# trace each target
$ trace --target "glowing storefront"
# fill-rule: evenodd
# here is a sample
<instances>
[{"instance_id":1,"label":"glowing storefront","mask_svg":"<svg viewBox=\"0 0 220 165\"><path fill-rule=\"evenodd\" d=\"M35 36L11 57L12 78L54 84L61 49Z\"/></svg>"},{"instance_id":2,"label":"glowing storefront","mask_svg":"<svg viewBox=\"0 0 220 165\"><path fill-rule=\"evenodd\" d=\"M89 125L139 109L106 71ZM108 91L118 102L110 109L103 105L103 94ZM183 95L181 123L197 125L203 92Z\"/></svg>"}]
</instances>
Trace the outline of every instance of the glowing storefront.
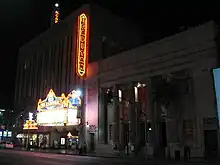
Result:
<instances>
[{"instance_id":1,"label":"glowing storefront","mask_svg":"<svg viewBox=\"0 0 220 165\"><path fill-rule=\"evenodd\" d=\"M34 119L33 118L33 113L29 113L29 118L24 122L23 127L23 132L16 135L17 141L16 143L24 147L26 147L30 144L35 147L37 147L39 142L38 137L38 131L37 133L38 129L38 125Z\"/></svg>"},{"instance_id":2,"label":"glowing storefront","mask_svg":"<svg viewBox=\"0 0 220 165\"><path fill-rule=\"evenodd\" d=\"M80 119L81 99L79 91L73 91L66 96L63 94L59 97L57 97L51 88L45 100L40 99L37 106L36 119L33 118L33 113L29 113L29 119L24 123L23 128L23 132L22 136L17 137L20 141L23 146L27 146L29 144L34 145L34 147L38 147L47 148L52 147L56 148L63 147L61 148L71 147L78 142L78 134L77 127L80 123ZM67 136L70 135L72 136Z\"/></svg>"},{"instance_id":3,"label":"glowing storefront","mask_svg":"<svg viewBox=\"0 0 220 165\"><path fill-rule=\"evenodd\" d=\"M47 99L42 100L40 99L38 103L37 112L37 122L40 130L41 128L48 130L49 134L49 144L45 145L48 146L53 147L51 146L58 147L67 147L67 144L70 145L73 143L64 143L63 141L68 139L72 142L66 134L71 133L73 136L75 140L78 135L78 131L76 129L77 127L80 123L80 118L79 120L80 115L81 101L80 92L76 91L73 91L66 96L62 93L61 97L57 97L52 89L51 89L48 94L46 98ZM48 144L48 140L46 140L47 142Z\"/></svg>"}]
</instances>

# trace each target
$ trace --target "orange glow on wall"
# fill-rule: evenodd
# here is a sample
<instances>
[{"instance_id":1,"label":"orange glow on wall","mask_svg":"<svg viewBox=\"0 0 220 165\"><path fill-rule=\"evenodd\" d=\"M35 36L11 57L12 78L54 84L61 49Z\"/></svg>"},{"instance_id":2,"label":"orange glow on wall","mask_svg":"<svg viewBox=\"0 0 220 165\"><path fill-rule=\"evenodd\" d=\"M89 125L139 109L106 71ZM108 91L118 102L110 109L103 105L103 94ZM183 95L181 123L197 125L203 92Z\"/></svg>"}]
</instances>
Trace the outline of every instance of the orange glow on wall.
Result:
<instances>
[{"instance_id":1,"label":"orange glow on wall","mask_svg":"<svg viewBox=\"0 0 220 165\"><path fill-rule=\"evenodd\" d=\"M78 21L77 38L76 56L76 72L79 77L86 77L87 72L88 58L88 50L89 32L89 24L88 17L84 13L78 16Z\"/></svg>"},{"instance_id":2,"label":"orange glow on wall","mask_svg":"<svg viewBox=\"0 0 220 165\"><path fill-rule=\"evenodd\" d=\"M55 11L54 19L54 23L57 24L59 21L59 12L57 11Z\"/></svg>"}]
</instances>

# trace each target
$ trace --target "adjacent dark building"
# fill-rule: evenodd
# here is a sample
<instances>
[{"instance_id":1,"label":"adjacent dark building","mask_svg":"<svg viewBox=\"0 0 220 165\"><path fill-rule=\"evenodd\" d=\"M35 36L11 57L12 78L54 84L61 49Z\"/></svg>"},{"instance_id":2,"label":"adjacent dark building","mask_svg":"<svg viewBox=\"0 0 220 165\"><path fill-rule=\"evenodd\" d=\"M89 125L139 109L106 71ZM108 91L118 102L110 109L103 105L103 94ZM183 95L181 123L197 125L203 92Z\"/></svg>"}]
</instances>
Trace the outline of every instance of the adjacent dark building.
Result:
<instances>
[{"instance_id":1,"label":"adjacent dark building","mask_svg":"<svg viewBox=\"0 0 220 165\"><path fill-rule=\"evenodd\" d=\"M120 150L124 150L128 146L134 146L135 150L139 153L146 151L143 147L147 146L147 155L163 157L169 156L175 159L175 152L180 150L180 156L184 156L184 146L189 146L191 149L191 157L216 157L219 151L218 142L218 120L215 99L215 95L212 70L218 66L218 44L216 41L218 34L218 28L214 22L209 22L205 24L166 38L120 53L115 56L102 60L100 64L100 85L104 92L102 94L108 96L108 101L104 100L99 100L104 110L100 109L99 114L106 118L100 117L99 128L103 139L107 138L108 143L105 146L111 150L112 143L117 145Z\"/></svg>"}]
</instances>

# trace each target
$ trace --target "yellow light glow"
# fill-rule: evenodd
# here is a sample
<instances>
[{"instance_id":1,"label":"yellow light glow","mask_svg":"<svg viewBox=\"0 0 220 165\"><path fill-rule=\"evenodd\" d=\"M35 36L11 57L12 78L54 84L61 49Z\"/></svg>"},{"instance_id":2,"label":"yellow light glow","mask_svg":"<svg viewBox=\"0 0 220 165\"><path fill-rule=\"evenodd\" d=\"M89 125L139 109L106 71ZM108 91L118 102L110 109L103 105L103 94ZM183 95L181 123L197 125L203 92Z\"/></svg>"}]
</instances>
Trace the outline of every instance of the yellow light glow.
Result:
<instances>
[{"instance_id":1,"label":"yellow light glow","mask_svg":"<svg viewBox=\"0 0 220 165\"><path fill-rule=\"evenodd\" d=\"M65 119L66 121L67 111L63 109L54 109L56 110L51 110L38 113L37 116L37 122L38 124L42 124L55 123L53 124L60 123L64 123Z\"/></svg>"},{"instance_id":2,"label":"yellow light glow","mask_svg":"<svg viewBox=\"0 0 220 165\"><path fill-rule=\"evenodd\" d=\"M46 99L43 100L39 99L37 110L38 110L37 117L37 122L39 125L48 126L59 125L63 125L64 123L67 125L78 125L77 111L78 111L79 106L81 106L81 99L77 94L76 96L76 91L73 91L67 95L67 98L64 93L60 95L62 96L61 97L57 97L52 89L51 89L48 94L46 98Z\"/></svg>"},{"instance_id":3,"label":"yellow light glow","mask_svg":"<svg viewBox=\"0 0 220 165\"><path fill-rule=\"evenodd\" d=\"M76 61L76 71L78 76L81 77L85 77L86 75L88 52L88 19L86 15L86 14L82 13L78 18L78 28L77 41L77 45L76 56L77 54Z\"/></svg>"},{"instance_id":4,"label":"yellow light glow","mask_svg":"<svg viewBox=\"0 0 220 165\"><path fill-rule=\"evenodd\" d=\"M27 120L23 126L24 131L25 130L29 129L30 130L34 130L38 129L37 123L33 121Z\"/></svg>"},{"instance_id":5,"label":"yellow light glow","mask_svg":"<svg viewBox=\"0 0 220 165\"><path fill-rule=\"evenodd\" d=\"M67 109L69 110L63 109L55 109L53 110L52 110L41 112L37 114L37 123L40 125L46 126L50 125L51 126L60 125L64 125L65 122L68 125L78 125L77 113L77 109Z\"/></svg>"},{"instance_id":6,"label":"yellow light glow","mask_svg":"<svg viewBox=\"0 0 220 165\"><path fill-rule=\"evenodd\" d=\"M48 107L57 106L62 106L62 99L63 95L62 97L57 97L52 89L51 88L45 100L43 100L39 99L38 104L37 110L39 111L43 111L47 109ZM52 99L54 100L49 100ZM65 95L64 96L65 98Z\"/></svg>"},{"instance_id":7,"label":"yellow light glow","mask_svg":"<svg viewBox=\"0 0 220 165\"><path fill-rule=\"evenodd\" d=\"M55 11L55 16L54 21L56 25L59 21L59 12L57 11Z\"/></svg>"}]
</instances>

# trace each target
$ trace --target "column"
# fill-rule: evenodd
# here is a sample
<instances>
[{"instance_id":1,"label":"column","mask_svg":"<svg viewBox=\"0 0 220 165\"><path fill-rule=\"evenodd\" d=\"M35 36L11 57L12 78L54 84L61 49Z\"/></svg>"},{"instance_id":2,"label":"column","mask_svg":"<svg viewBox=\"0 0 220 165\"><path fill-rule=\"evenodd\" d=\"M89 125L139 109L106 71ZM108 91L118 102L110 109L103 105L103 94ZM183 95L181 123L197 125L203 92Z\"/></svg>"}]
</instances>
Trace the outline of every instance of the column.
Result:
<instances>
[{"instance_id":1,"label":"column","mask_svg":"<svg viewBox=\"0 0 220 165\"><path fill-rule=\"evenodd\" d=\"M120 121L119 116L119 104L118 91L118 87L115 85L113 89L113 117L114 115L113 120L113 143L116 144L117 147L119 147L119 129L120 123L119 119Z\"/></svg>"},{"instance_id":2,"label":"column","mask_svg":"<svg viewBox=\"0 0 220 165\"><path fill-rule=\"evenodd\" d=\"M148 97L147 95L148 101L148 114L147 119L151 121L151 129L152 130L148 131L149 135L148 137L150 138L148 142L148 145L152 147L153 150L156 143L156 126L155 111L154 113L155 109L154 98L152 90L152 82L150 81L153 81L149 78L147 82L147 87L148 91L147 93Z\"/></svg>"},{"instance_id":3,"label":"column","mask_svg":"<svg viewBox=\"0 0 220 165\"><path fill-rule=\"evenodd\" d=\"M119 133L120 133L119 135L120 139L119 137L120 143L120 149L122 149L123 151L125 144L124 137L125 139L124 130L124 102L121 98L121 100L119 100L119 108L120 114L119 118L120 116L120 120ZM120 97L123 97L123 92L122 90L122 96Z\"/></svg>"},{"instance_id":4,"label":"column","mask_svg":"<svg viewBox=\"0 0 220 165\"><path fill-rule=\"evenodd\" d=\"M105 91L99 87L98 90L98 138L101 143L104 143L105 137L105 126L104 122L105 124L104 118L105 120L104 114L105 116L104 111L104 93Z\"/></svg>"},{"instance_id":5,"label":"column","mask_svg":"<svg viewBox=\"0 0 220 165\"><path fill-rule=\"evenodd\" d=\"M86 133L86 126L87 124L85 118L85 113L86 109L85 102L86 97L85 84L84 80L80 80L82 81L81 84L78 84L80 87L82 91L82 99L81 114L80 118L81 122L80 135L79 139L80 137L80 141L81 147L84 145Z\"/></svg>"},{"instance_id":6,"label":"column","mask_svg":"<svg viewBox=\"0 0 220 165\"><path fill-rule=\"evenodd\" d=\"M122 120L120 120L120 126L119 130L120 134L120 148L123 149L124 149L125 142L124 139L125 138L124 131L124 121Z\"/></svg>"},{"instance_id":7,"label":"column","mask_svg":"<svg viewBox=\"0 0 220 165\"><path fill-rule=\"evenodd\" d=\"M134 84L130 84L129 86L129 90L128 95L129 93L128 99L129 97L128 101L129 99L129 110L128 115L129 131L129 143L133 145L135 144L136 138L136 121L135 106L135 97L134 88Z\"/></svg>"}]
</instances>

